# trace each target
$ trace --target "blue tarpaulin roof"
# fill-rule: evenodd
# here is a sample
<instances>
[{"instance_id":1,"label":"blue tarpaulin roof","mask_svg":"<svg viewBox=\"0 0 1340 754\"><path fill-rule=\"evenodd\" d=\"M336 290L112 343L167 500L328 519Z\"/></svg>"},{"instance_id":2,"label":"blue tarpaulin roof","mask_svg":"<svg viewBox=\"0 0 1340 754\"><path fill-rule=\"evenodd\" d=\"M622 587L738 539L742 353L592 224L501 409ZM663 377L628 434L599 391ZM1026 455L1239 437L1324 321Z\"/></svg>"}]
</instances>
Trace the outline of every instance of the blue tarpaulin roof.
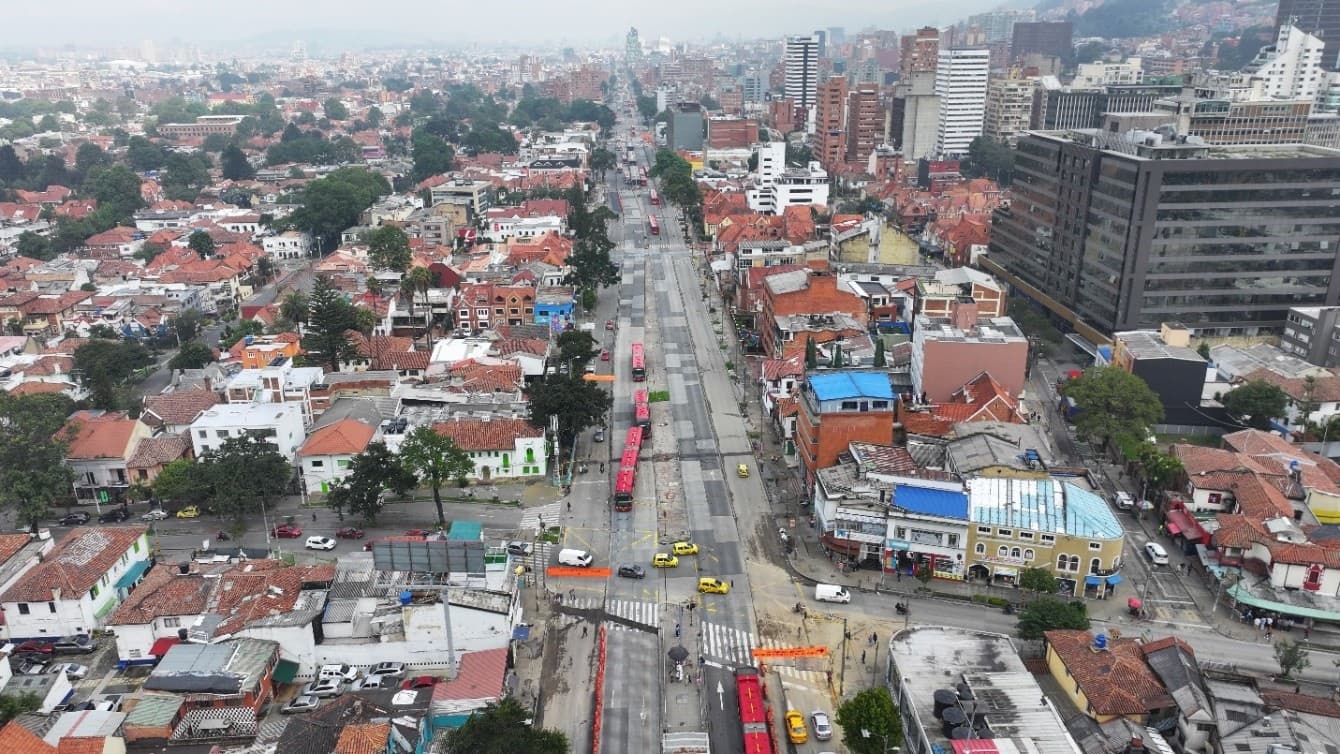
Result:
<instances>
[{"instance_id":1,"label":"blue tarpaulin roof","mask_svg":"<svg viewBox=\"0 0 1340 754\"><path fill-rule=\"evenodd\" d=\"M117 581L115 586L118 590L131 588L137 583L150 566L149 560L135 562L124 575Z\"/></svg>"},{"instance_id":2,"label":"blue tarpaulin roof","mask_svg":"<svg viewBox=\"0 0 1340 754\"><path fill-rule=\"evenodd\" d=\"M966 495L961 492L905 485L895 485L893 504L914 513L964 520L968 518L968 500Z\"/></svg>"},{"instance_id":3,"label":"blue tarpaulin roof","mask_svg":"<svg viewBox=\"0 0 1340 754\"><path fill-rule=\"evenodd\" d=\"M450 541L482 541L482 522L466 521L457 520L452 522L447 538Z\"/></svg>"},{"instance_id":4,"label":"blue tarpaulin roof","mask_svg":"<svg viewBox=\"0 0 1340 754\"><path fill-rule=\"evenodd\" d=\"M531 626L525 624L514 627L512 637L513 641L521 641L523 642L529 640Z\"/></svg>"},{"instance_id":5,"label":"blue tarpaulin roof","mask_svg":"<svg viewBox=\"0 0 1340 754\"><path fill-rule=\"evenodd\" d=\"M1101 576L1095 575L1088 575L1085 579L1086 586L1096 586L1100 585L1103 580Z\"/></svg>"},{"instance_id":6,"label":"blue tarpaulin roof","mask_svg":"<svg viewBox=\"0 0 1340 754\"><path fill-rule=\"evenodd\" d=\"M811 376L808 383L818 399L822 401L837 400L860 397L892 400L893 392L887 375L880 373L836 372Z\"/></svg>"},{"instance_id":7,"label":"blue tarpaulin roof","mask_svg":"<svg viewBox=\"0 0 1340 754\"><path fill-rule=\"evenodd\" d=\"M1120 574L1111 574L1106 577L1106 580L1109 586L1115 586L1123 582L1124 580Z\"/></svg>"}]
</instances>

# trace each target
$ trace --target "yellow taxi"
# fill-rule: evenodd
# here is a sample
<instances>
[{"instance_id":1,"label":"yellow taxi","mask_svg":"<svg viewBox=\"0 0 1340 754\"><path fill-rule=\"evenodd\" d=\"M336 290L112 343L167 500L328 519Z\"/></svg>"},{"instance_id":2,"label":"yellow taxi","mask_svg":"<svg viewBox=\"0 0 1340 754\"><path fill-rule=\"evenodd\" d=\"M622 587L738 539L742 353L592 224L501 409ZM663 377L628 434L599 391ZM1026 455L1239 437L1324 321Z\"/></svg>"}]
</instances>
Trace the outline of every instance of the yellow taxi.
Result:
<instances>
[{"instance_id":1,"label":"yellow taxi","mask_svg":"<svg viewBox=\"0 0 1340 754\"><path fill-rule=\"evenodd\" d=\"M741 478L748 478L750 475L749 467L745 464L742 463L737 466L737 475Z\"/></svg>"},{"instance_id":2,"label":"yellow taxi","mask_svg":"<svg viewBox=\"0 0 1340 754\"><path fill-rule=\"evenodd\" d=\"M176 512L176 517L181 519L192 518L196 518L200 516L200 512L198 506L190 505L182 508Z\"/></svg>"},{"instance_id":3,"label":"yellow taxi","mask_svg":"<svg viewBox=\"0 0 1340 754\"><path fill-rule=\"evenodd\" d=\"M786 712L785 717L787 734L790 742L794 744L802 744L807 742L808 738L808 734L805 722L804 715L798 711L793 709Z\"/></svg>"},{"instance_id":4,"label":"yellow taxi","mask_svg":"<svg viewBox=\"0 0 1340 754\"><path fill-rule=\"evenodd\" d=\"M678 563L678 558L673 555L666 553L656 553L653 559L653 566L659 568L668 568L677 567Z\"/></svg>"},{"instance_id":5,"label":"yellow taxi","mask_svg":"<svg viewBox=\"0 0 1340 754\"><path fill-rule=\"evenodd\" d=\"M686 541L681 541L672 543L672 552L676 555L696 555L699 551L699 547L694 543Z\"/></svg>"},{"instance_id":6,"label":"yellow taxi","mask_svg":"<svg viewBox=\"0 0 1340 754\"><path fill-rule=\"evenodd\" d=\"M710 577L701 577L698 583L698 591L701 593L723 594L728 594L730 587L729 583Z\"/></svg>"}]
</instances>

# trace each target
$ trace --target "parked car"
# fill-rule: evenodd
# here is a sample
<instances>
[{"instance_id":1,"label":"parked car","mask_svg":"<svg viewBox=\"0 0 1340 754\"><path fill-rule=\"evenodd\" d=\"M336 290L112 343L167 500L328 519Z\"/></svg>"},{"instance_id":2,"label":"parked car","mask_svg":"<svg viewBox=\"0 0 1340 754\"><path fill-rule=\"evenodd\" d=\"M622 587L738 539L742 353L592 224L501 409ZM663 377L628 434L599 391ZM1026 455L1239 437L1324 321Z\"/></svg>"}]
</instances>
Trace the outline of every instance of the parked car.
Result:
<instances>
[{"instance_id":1,"label":"parked car","mask_svg":"<svg viewBox=\"0 0 1340 754\"><path fill-rule=\"evenodd\" d=\"M511 541L506 546L506 552L510 555L522 557L529 557L533 552L533 544L522 541Z\"/></svg>"},{"instance_id":2,"label":"parked car","mask_svg":"<svg viewBox=\"0 0 1340 754\"><path fill-rule=\"evenodd\" d=\"M299 695L282 707L280 711L281 714L291 714L308 712L316 709L320 703L320 699L313 695Z\"/></svg>"},{"instance_id":3,"label":"parked car","mask_svg":"<svg viewBox=\"0 0 1340 754\"><path fill-rule=\"evenodd\" d=\"M373 690L377 690L394 687L396 680L396 676L392 675L376 675L358 679L349 686L349 691Z\"/></svg>"},{"instance_id":4,"label":"parked car","mask_svg":"<svg viewBox=\"0 0 1340 754\"><path fill-rule=\"evenodd\" d=\"M817 710L811 713L811 722L816 740L823 741L831 740L832 735L832 729L829 717L827 712Z\"/></svg>"},{"instance_id":5,"label":"parked car","mask_svg":"<svg viewBox=\"0 0 1340 754\"><path fill-rule=\"evenodd\" d=\"M281 538L290 538L295 539L301 537L303 532L301 528L295 525L285 524L276 527L273 531L274 536Z\"/></svg>"},{"instance_id":6,"label":"parked car","mask_svg":"<svg viewBox=\"0 0 1340 754\"><path fill-rule=\"evenodd\" d=\"M678 558L673 555L665 553L656 553L653 558L653 566L659 568L672 568L678 566Z\"/></svg>"},{"instance_id":7,"label":"parked car","mask_svg":"<svg viewBox=\"0 0 1340 754\"><path fill-rule=\"evenodd\" d=\"M91 637L85 634L80 634L61 638L52 645L52 653L57 654L83 654L90 653L96 650L96 644Z\"/></svg>"},{"instance_id":8,"label":"parked car","mask_svg":"<svg viewBox=\"0 0 1340 754\"><path fill-rule=\"evenodd\" d=\"M168 516L167 512L160 509L153 509L141 515L141 520L146 521L157 521L166 519Z\"/></svg>"},{"instance_id":9,"label":"parked car","mask_svg":"<svg viewBox=\"0 0 1340 754\"><path fill-rule=\"evenodd\" d=\"M404 536L419 537L427 537L431 532L425 529L411 529L406 531Z\"/></svg>"},{"instance_id":10,"label":"parked car","mask_svg":"<svg viewBox=\"0 0 1340 754\"><path fill-rule=\"evenodd\" d=\"M403 673L405 668L404 663L388 661L384 661L373 665L369 670L367 675L370 677L388 675L399 675Z\"/></svg>"},{"instance_id":11,"label":"parked car","mask_svg":"<svg viewBox=\"0 0 1340 754\"><path fill-rule=\"evenodd\" d=\"M606 439L606 432L605 428L601 427L595 430L593 436L593 442L604 442Z\"/></svg>"},{"instance_id":12,"label":"parked car","mask_svg":"<svg viewBox=\"0 0 1340 754\"><path fill-rule=\"evenodd\" d=\"M68 678L72 680L84 679L89 671L87 666L75 663L60 663L50 667L47 672L62 673Z\"/></svg>"},{"instance_id":13,"label":"parked car","mask_svg":"<svg viewBox=\"0 0 1340 754\"><path fill-rule=\"evenodd\" d=\"M201 515L199 507L191 504L180 509L175 513L176 517L181 519L196 518Z\"/></svg>"},{"instance_id":14,"label":"parked car","mask_svg":"<svg viewBox=\"0 0 1340 754\"><path fill-rule=\"evenodd\" d=\"M441 679L437 677L425 675L423 676L418 676L405 680L400 687L403 690L430 688L439 683Z\"/></svg>"},{"instance_id":15,"label":"parked car","mask_svg":"<svg viewBox=\"0 0 1340 754\"><path fill-rule=\"evenodd\" d=\"M672 552L676 555L696 555L699 551L699 547L694 543L687 541L680 541L672 543Z\"/></svg>"},{"instance_id":16,"label":"parked car","mask_svg":"<svg viewBox=\"0 0 1340 754\"><path fill-rule=\"evenodd\" d=\"M129 519L132 515L128 509L123 507L117 507L104 512L99 518L99 523L116 523L123 522Z\"/></svg>"},{"instance_id":17,"label":"parked car","mask_svg":"<svg viewBox=\"0 0 1340 754\"><path fill-rule=\"evenodd\" d=\"M611 357L608 349L602 349L600 356L600 360L605 361L610 361Z\"/></svg>"},{"instance_id":18,"label":"parked car","mask_svg":"<svg viewBox=\"0 0 1340 754\"><path fill-rule=\"evenodd\" d=\"M1134 508L1134 499L1128 492L1120 490L1116 492L1114 501L1117 508L1123 511L1128 511Z\"/></svg>"},{"instance_id":19,"label":"parked car","mask_svg":"<svg viewBox=\"0 0 1340 754\"><path fill-rule=\"evenodd\" d=\"M618 566L617 575L624 578L641 579L645 578L646 574L645 570L641 565L631 564Z\"/></svg>"},{"instance_id":20,"label":"parked car","mask_svg":"<svg viewBox=\"0 0 1340 754\"><path fill-rule=\"evenodd\" d=\"M73 526L82 525L88 523L91 517L87 512L81 511L75 511L67 514L60 519L58 523L63 526Z\"/></svg>"},{"instance_id":21,"label":"parked car","mask_svg":"<svg viewBox=\"0 0 1340 754\"><path fill-rule=\"evenodd\" d=\"M365 535L364 530L353 527L344 527L337 530L335 533L336 538L345 539L363 539Z\"/></svg>"},{"instance_id":22,"label":"parked car","mask_svg":"<svg viewBox=\"0 0 1340 754\"><path fill-rule=\"evenodd\" d=\"M19 660L15 668L15 673L21 675L39 675L49 672L49 657L25 656Z\"/></svg>"},{"instance_id":23,"label":"parked car","mask_svg":"<svg viewBox=\"0 0 1340 754\"><path fill-rule=\"evenodd\" d=\"M335 679L325 679L312 682L304 686L300 692L300 695L308 695L320 698L332 698L340 696L343 692L343 683Z\"/></svg>"},{"instance_id":24,"label":"parked car","mask_svg":"<svg viewBox=\"0 0 1340 754\"><path fill-rule=\"evenodd\" d=\"M50 642L30 640L21 643L15 647L12 654L15 656L27 656L48 657L53 654L53 647Z\"/></svg>"},{"instance_id":25,"label":"parked car","mask_svg":"<svg viewBox=\"0 0 1340 754\"><path fill-rule=\"evenodd\" d=\"M306 549L317 550L333 550L337 545L337 541L333 538L321 536L312 536L307 538L305 545Z\"/></svg>"}]
</instances>

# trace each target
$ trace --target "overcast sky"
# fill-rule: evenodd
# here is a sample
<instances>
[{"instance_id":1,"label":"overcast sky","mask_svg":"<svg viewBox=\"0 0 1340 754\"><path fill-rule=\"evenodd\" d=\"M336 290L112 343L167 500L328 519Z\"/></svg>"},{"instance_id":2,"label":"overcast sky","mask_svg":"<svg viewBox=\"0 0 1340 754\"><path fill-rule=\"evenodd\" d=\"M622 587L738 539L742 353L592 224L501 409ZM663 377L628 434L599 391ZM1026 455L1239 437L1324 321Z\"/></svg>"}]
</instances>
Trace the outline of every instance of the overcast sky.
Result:
<instances>
[{"instance_id":1,"label":"overcast sky","mask_svg":"<svg viewBox=\"0 0 1340 754\"><path fill-rule=\"evenodd\" d=\"M430 39L453 44L506 42L584 44L620 38L630 25L638 27L644 40L666 35L674 41L722 37L746 39L805 32L829 26L843 26L850 32L869 25L903 31L923 25L946 25L971 14L1000 5L1002 0L964 0L952 3L928 0L687 0L580 0L571 3L552 0L403 0L387 3L352 0L283 0L261 3L200 3L187 0L7 0L0 29L0 47L62 44L135 47L148 38L160 45L222 42L275 37L321 37L329 33L369 31L372 43L383 46L391 35L415 41Z\"/></svg>"}]
</instances>

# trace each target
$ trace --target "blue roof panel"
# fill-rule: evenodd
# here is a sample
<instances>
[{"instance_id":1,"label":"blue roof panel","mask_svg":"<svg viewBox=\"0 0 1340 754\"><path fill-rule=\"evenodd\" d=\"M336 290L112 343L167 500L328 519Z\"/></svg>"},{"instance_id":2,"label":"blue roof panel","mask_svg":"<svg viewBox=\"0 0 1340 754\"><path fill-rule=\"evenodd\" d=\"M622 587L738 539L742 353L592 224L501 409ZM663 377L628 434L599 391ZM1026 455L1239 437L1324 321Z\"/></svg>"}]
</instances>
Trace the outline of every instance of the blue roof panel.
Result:
<instances>
[{"instance_id":1,"label":"blue roof panel","mask_svg":"<svg viewBox=\"0 0 1340 754\"><path fill-rule=\"evenodd\" d=\"M963 520L968 519L968 498L963 492L942 490L905 485L895 485L893 504L914 513Z\"/></svg>"},{"instance_id":2,"label":"blue roof panel","mask_svg":"<svg viewBox=\"0 0 1340 754\"><path fill-rule=\"evenodd\" d=\"M834 372L810 376L808 381L815 395L820 401L827 401L861 397L892 400L893 392L887 374L880 372Z\"/></svg>"},{"instance_id":3,"label":"blue roof panel","mask_svg":"<svg viewBox=\"0 0 1340 754\"><path fill-rule=\"evenodd\" d=\"M452 522L447 538L450 541L482 541L482 522L457 520Z\"/></svg>"}]
</instances>

